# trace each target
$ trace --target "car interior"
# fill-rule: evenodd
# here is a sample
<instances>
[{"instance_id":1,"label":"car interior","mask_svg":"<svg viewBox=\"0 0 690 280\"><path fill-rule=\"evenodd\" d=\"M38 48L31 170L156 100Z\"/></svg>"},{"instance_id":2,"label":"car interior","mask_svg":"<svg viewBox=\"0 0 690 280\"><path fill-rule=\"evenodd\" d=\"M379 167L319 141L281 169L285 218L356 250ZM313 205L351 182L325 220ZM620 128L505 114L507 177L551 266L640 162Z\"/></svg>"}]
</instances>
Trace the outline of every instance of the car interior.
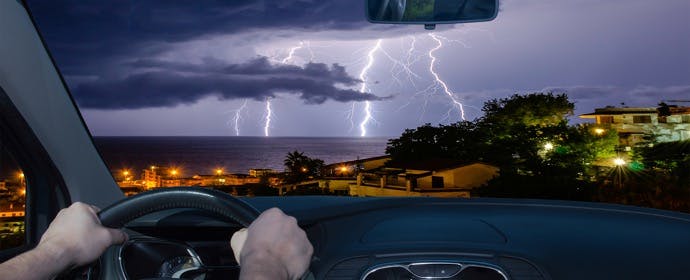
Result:
<instances>
[{"instance_id":1,"label":"car interior","mask_svg":"<svg viewBox=\"0 0 690 280\"><path fill-rule=\"evenodd\" d=\"M12 158L31 188L26 188L25 239L14 249L0 251L0 260L6 260L35 246L57 212L75 201L86 201L100 207L99 217L104 225L125 230L130 238L125 244L111 247L93 264L63 272L59 279L238 279L240 267L228 242L233 233L248 226L263 211L276 206L296 218L315 249L308 272L302 279L453 279L476 280L587 279L687 279L690 247L690 216L684 213L612 204L534 199L477 198L347 197L343 196L237 197L216 190L194 187L163 188L126 198L120 190L98 152L82 117L24 1L0 1L0 148L3 159ZM413 18L403 18L396 10L403 1L371 0L361 14L374 24L416 24L431 30L442 24L493 20L499 12L498 1L436 1L442 11Z\"/></svg>"}]
</instances>

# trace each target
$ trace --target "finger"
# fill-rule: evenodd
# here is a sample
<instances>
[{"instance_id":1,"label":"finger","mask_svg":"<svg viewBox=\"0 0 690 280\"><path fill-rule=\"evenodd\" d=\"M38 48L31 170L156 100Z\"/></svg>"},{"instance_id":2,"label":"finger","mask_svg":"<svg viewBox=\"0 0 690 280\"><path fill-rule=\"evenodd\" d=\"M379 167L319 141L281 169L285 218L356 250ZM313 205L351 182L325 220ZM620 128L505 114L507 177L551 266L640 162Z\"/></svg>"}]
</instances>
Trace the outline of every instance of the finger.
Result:
<instances>
[{"instance_id":1,"label":"finger","mask_svg":"<svg viewBox=\"0 0 690 280\"><path fill-rule=\"evenodd\" d=\"M241 265L240 260L240 254L243 248L246 241L248 235L247 234L248 232L246 228L243 228L238 231L234 233L231 239L230 243L237 263Z\"/></svg>"},{"instance_id":2,"label":"finger","mask_svg":"<svg viewBox=\"0 0 690 280\"><path fill-rule=\"evenodd\" d=\"M110 244L112 245L121 244L125 242L128 238L127 234L123 231L118 229L108 228L104 228L108 234L110 238Z\"/></svg>"},{"instance_id":3,"label":"finger","mask_svg":"<svg viewBox=\"0 0 690 280\"><path fill-rule=\"evenodd\" d=\"M94 205L89 205L91 209L95 210L93 211L97 213L100 212L101 209L98 207Z\"/></svg>"}]
</instances>

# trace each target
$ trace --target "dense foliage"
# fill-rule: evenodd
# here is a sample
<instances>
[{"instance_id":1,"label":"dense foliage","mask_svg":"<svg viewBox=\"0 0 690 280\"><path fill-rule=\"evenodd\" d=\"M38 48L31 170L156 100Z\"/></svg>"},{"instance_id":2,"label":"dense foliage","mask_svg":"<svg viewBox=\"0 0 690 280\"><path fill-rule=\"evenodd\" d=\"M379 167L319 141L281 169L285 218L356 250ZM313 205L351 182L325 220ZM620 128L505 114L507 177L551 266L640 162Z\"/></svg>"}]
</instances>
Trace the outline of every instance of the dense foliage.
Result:
<instances>
[{"instance_id":1,"label":"dense foliage","mask_svg":"<svg viewBox=\"0 0 690 280\"><path fill-rule=\"evenodd\" d=\"M567 198L580 197L580 192L590 188L588 184L596 174L595 163L609 160L615 156L618 140L617 133L611 130L598 134L593 131L595 127L591 125L568 125L568 117L572 115L574 105L565 94L541 93L534 93L525 95L514 95L508 98L491 100L485 103L482 110L485 115L474 121L464 121L448 125L433 126L429 124L413 129L406 130L399 138L389 140L386 152L391 156L393 161L427 160L441 158L448 158L469 161L481 161L501 167L501 176L490 183L488 187L481 190L485 195L500 196L543 196L548 193L550 198Z\"/></svg>"},{"instance_id":2,"label":"dense foliage","mask_svg":"<svg viewBox=\"0 0 690 280\"><path fill-rule=\"evenodd\" d=\"M296 150L295 151L288 153L284 161L285 168L286 166L284 181L287 183L295 183L304 181L313 178L319 177L324 165L323 160L309 157Z\"/></svg>"}]
</instances>

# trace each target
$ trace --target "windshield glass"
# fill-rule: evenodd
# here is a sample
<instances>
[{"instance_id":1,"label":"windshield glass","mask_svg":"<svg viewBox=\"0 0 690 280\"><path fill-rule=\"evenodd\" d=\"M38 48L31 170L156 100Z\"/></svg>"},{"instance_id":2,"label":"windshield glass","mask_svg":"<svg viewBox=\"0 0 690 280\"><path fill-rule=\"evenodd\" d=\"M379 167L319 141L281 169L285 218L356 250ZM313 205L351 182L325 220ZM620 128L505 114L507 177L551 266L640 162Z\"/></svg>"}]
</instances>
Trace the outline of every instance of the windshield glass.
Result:
<instances>
[{"instance_id":1,"label":"windshield glass","mask_svg":"<svg viewBox=\"0 0 690 280\"><path fill-rule=\"evenodd\" d=\"M690 212L690 18L690 2L683 0L548 1L544 0L501 1L498 17L490 22L438 26L431 31L420 25L382 25L365 21L365 0L280 1L104 1L29 0L29 9L83 116L101 154L126 195L169 186L199 186L219 189L237 195L313 195L543 198L618 203Z\"/></svg>"}]
</instances>

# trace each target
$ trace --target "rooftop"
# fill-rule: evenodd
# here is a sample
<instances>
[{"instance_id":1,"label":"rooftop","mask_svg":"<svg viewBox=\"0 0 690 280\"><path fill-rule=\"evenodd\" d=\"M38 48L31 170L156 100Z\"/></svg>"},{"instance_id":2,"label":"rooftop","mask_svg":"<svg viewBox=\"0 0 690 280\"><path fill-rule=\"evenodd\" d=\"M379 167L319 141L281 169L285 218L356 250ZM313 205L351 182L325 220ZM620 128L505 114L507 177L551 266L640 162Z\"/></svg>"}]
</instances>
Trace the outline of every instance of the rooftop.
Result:
<instances>
[{"instance_id":1,"label":"rooftop","mask_svg":"<svg viewBox=\"0 0 690 280\"><path fill-rule=\"evenodd\" d=\"M599 115L613 115L636 114L658 114L660 109L664 107L614 107L610 106L603 108L596 108L595 111L596 112L585 114L580 115L581 118L592 118ZM683 107L675 105L667 105L671 115L690 114L690 107Z\"/></svg>"}]
</instances>

